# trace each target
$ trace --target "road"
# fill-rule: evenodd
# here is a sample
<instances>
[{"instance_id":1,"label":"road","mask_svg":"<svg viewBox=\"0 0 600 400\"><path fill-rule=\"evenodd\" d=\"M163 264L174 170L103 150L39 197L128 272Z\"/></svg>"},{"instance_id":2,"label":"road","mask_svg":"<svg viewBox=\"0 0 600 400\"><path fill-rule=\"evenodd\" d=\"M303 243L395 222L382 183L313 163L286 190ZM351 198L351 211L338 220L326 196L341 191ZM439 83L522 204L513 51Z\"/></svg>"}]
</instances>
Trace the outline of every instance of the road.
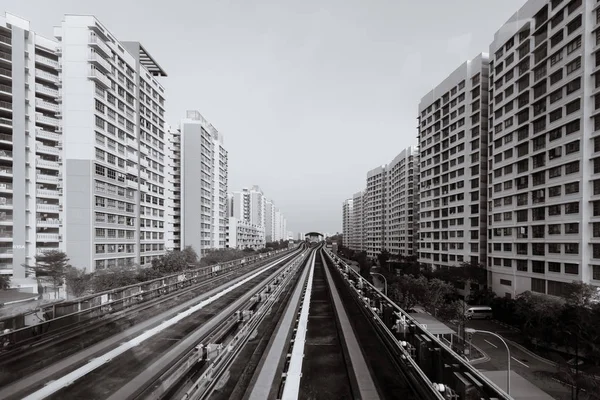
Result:
<instances>
[{"instance_id":1,"label":"road","mask_svg":"<svg viewBox=\"0 0 600 400\"><path fill-rule=\"evenodd\" d=\"M552 374L556 372L556 367L550 363L538 357L534 357L531 353L525 352L519 348L507 342L511 352L511 370L517 373L548 394L558 400L563 400L571 399L571 389L555 381L551 378ZM497 338L489 334L475 333L472 338L472 343L479 348L489 356L489 360L479 363L475 362L474 365L477 369L488 371L507 370L507 352L503 343ZM477 320L478 321L468 321L467 326L474 329L491 331L509 339L517 334L517 333L501 325L495 321ZM500 386L505 390L505 385Z\"/></svg>"}]
</instances>

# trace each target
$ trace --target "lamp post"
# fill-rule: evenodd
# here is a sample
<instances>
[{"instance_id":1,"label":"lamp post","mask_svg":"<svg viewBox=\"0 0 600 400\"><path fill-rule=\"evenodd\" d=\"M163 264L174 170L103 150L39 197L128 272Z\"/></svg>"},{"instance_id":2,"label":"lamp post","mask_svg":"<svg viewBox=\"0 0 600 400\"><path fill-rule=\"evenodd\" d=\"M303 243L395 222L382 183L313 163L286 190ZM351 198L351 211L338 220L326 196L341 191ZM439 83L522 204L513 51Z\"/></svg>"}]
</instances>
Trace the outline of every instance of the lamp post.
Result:
<instances>
[{"instance_id":1,"label":"lamp post","mask_svg":"<svg viewBox=\"0 0 600 400\"><path fill-rule=\"evenodd\" d=\"M384 281L384 293L387 297L387 280L384 275L383 275L379 273L371 272L371 275L378 275L382 277Z\"/></svg>"},{"instance_id":2,"label":"lamp post","mask_svg":"<svg viewBox=\"0 0 600 400\"><path fill-rule=\"evenodd\" d=\"M483 333L491 335L496 337L497 338L505 345L507 352L508 357L507 358L507 394L510 395L510 372L511 374L510 362L511 358L509 346L507 344L501 336L495 333L488 331L481 330L477 330L472 328L466 328L464 332L472 334L475 333Z\"/></svg>"}]
</instances>

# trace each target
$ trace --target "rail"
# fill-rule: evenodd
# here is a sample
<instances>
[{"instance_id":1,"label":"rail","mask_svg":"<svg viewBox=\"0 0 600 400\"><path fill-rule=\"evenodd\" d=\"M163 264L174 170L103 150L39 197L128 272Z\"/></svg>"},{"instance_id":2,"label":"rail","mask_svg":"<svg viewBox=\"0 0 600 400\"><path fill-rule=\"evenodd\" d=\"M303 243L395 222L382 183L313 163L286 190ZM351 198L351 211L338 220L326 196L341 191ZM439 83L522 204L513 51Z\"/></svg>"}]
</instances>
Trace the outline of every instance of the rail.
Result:
<instances>
[{"instance_id":1,"label":"rail","mask_svg":"<svg viewBox=\"0 0 600 400\"><path fill-rule=\"evenodd\" d=\"M460 399L470 396L472 392L476 390L478 398L512 400L511 396L485 376L428 330L409 314L402 309L365 279L356 271L329 250L324 252L337 268L342 268L345 276L354 278L359 286L355 288L358 295L362 297L365 304L372 313L374 319L388 336L390 335L403 356L403 361L423 379L423 383L428 385L447 394L453 391ZM364 295L363 289L368 289L380 302L382 311L386 306L393 310L394 315L398 317L393 327L388 326L381 318L380 314L372 309L370 297ZM429 368L434 362L437 347L442 356L438 361L440 368ZM400 341L392 331L395 328L405 336ZM425 353L431 351L429 357L416 357L416 352ZM429 365L425 369L423 359L427 359ZM444 368L448 368L448 373L444 373Z\"/></svg>"}]
</instances>

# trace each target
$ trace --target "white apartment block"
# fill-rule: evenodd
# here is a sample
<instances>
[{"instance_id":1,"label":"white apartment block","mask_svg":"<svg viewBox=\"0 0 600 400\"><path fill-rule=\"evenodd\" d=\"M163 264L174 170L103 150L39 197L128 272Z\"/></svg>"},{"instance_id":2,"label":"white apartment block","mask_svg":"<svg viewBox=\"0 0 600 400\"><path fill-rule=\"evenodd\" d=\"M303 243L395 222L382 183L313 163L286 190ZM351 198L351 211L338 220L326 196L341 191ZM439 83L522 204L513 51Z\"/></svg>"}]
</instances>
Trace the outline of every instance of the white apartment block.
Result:
<instances>
[{"instance_id":1,"label":"white apartment block","mask_svg":"<svg viewBox=\"0 0 600 400\"><path fill-rule=\"evenodd\" d=\"M246 248L251 248L257 250L265 247L265 242L264 227L232 217L230 217L228 222L227 237L227 247L242 250Z\"/></svg>"},{"instance_id":2,"label":"white apartment block","mask_svg":"<svg viewBox=\"0 0 600 400\"><path fill-rule=\"evenodd\" d=\"M273 241L279 241L282 237L283 233L282 226L282 219L283 217L281 213L278 209L275 209L274 217L275 223L275 228L273 236Z\"/></svg>"},{"instance_id":3,"label":"white apartment block","mask_svg":"<svg viewBox=\"0 0 600 400\"><path fill-rule=\"evenodd\" d=\"M373 259L377 257L385 247L386 227L386 200L387 178L388 173L386 165L375 168L367 173L367 185L365 194L366 198L364 205L363 215L364 221L364 245L367 256Z\"/></svg>"},{"instance_id":4,"label":"white apartment block","mask_svg":"<svg viewBox=\"0 0 600 400\"><path fill-rule=\"evenodd\" d=\"M169 126L165 126L168 133L168 148L169 162L167 168L169 194L166 202L167 206L167 220L166 245L166 249L170 251L175 250L181 250L181 133L179 129Z\"/></svg>"},{"instance_id":5,"label":"white apartment block","mask_svg":"<svg viewBox=\"0 0 600 400\"><path fill-rule=\"evenodd\" d=\"M62 151L63 138L59 120L59 64L57 54L57 42L43 37L30 30L29 22L7 13L0 18L0 274L12 275L13 286L28 286L24 264L33 265L36 255L46 250L59 249L62 229L61 183Z\"/></svg>"},{"instance_id":6,"label":"white apartment block","mask_svg":"<svg viewBox=\"0 0 600 400\"><path fill-rule=\"evenodd\" d=\"M271 242L274 240L275 224L275 212L276 208L272 200L265 200L265 232L266 242Z\"/></svg>"},{"instance_id":7,"label":"white apartment block","mask_svg":"<svg viewBox=\"0 0 600 400\"><path fill-rule=\"evenodd\" d=\"M364 245L364 207L366 198L365 191L361 191L354 194L352 198L353 209L352 212L349 231L350 235L348 246L351 249L357 251L361 251L365 250Z\"/></svg>"},{"instance_id":8,"label":"white apartment block","mask_svg":"<svg viewBox=\"0 0 600 400\"><path fill-rule=\"evenodd\" d=\"M600 74L600 11L596 0L530 0L497 32L490 48L490 120L489 139L490 159L488 268L492 271L492 288L498 294L513 297L525 291L559 295L564 293L565 284L573 281L600 284Z\"/></svg>"},{"instance_id":9,"label":"white apartment block","mask_svg":"<svg viewBox=\"0 0 600 400\"><path fill-rule=\"evenodd\" d=\"M240 191L234 192L232 193L231 210L230 216L238 219L247 221L253 224L265 227L266 220L265 216L266 212L266 199L261 189L256 185L249 188L244 188Z\"/></svg>"},{"instance_id":10,"label":"white apartment block","mask_svg":"<svg viewBox=\"0 0 600 400\"><path fill-rule=\"evenodd\" d=\"M343 245L348 248L351 240L352 223L353 211L353 199L348 199L343 202L342 211L342 235L343 233L342 239Z\"/></svg>"},{"instance_id":11,"label":"white apartment block","mask_svg":"<svg viewBox=\"0 0 600 400\"><path fill-rule=\"evenodd\" d=\"M418 227L417 219L418 215L418 202L419 156L417 147L413 146L404 150L387 165L386 216L385 248L393 255L406 257L414 255L417 251Z\"/></svg>"},{"instance_id":12,"label":"white apartment block","mask_svg":"<svg viewBox=\"0 0 600 400\"><path fill-rule=\"evenodd\" d=\"M419 105L420 180L419 229L419 247L418 261L434 268L458 266L462 262L485 263L487 255L487 156L488 58L487 54L481 54L472 60L464 63L434 89L423 97Z\"/></svg>"},{"instance_id":13,"label":"white apartment block","mask_svg":"<svg viewBox=\"0 0 600 400\"><path fill-rule=\"evenodd\" d=\"M192 110L186 112L186 117L180 121L179 128L172 136L172 161L173 171L172 184L174 237L178 244L175 249L182 250L190 245L200 257L209 250L227 248L227 213L228 155L225 149L223 136L197 111Z\"/></svg>"},{"instance_id":14,"label":"white apartment block","mask_svg":"<svg viewBox=\"0 0 600 400\"><path fill-rule=\"evenodd\" d=\"M166 189L167 142L164 117L165 91L156 78L167 75L139 42L120 42L93 16L66 15L55 31L59 44L58 52L62 78L59 99L62 106L61 121L57 129L63 136L63 163L58 170L63 190L64 228L62 235L63 246L73 265L90 271L135 263L144 265L165 252ZM41 172L50 171L55 167L44 162Z\"/></svg>"}]
</instances>

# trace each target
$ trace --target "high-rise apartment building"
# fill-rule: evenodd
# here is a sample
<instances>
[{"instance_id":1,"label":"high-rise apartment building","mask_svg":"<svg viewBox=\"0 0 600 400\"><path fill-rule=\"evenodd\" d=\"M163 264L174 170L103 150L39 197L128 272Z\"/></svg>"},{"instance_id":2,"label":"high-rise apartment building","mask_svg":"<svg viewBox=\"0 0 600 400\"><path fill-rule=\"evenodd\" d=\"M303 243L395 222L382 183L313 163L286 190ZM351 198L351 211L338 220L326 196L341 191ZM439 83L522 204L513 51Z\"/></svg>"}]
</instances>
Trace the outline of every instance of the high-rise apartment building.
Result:
<instances>
[{"instance_id":1,"label":"high-rise apartment building","mask_svg":"<svg viewBox=\"0 0 600 400\"><path fill-rule=\"evenodd\" d=\"M166 186L165 167L167 163L164 113L165 91L156 78L167 75L139 42L120 42L93 16L66 15L60 27L55 28L62 79L60 83L61 120L57 130L62 133L63 144L62 185L63 189L64 229L62 235L64 248L73 265L93 271L98 269L134 263L145 264L164 253L165 241ZM44 164L45 170L50 171L54 166Z\"/></svg>"},{"instance_id":2,"label":"high-rise apartment building","mask_svg":"<svg viewBox=\"0 0 600 400\"><path fill-rule=\"evenodd\" d=\"M597 93L600 86L600 58L598 48L600 41L600 13L595 0L558 1L530 0L497 32L490 47L490 116L489 143L490 159L488 268L492 271L492 287L497 294L515 296L525 291L558 295L564 294L565 283L578 281L600 285L600 97Z\"/></svg>"},{"instance_id":3,"label":"high-rise apartment building","mask_svg":"<svg viewBox=\"0 0 600 400\"><path fill-rule=\"evenodd\" d=\"M357 251L361 251L365 250L364 245L364 205L366 197L365 195L365 191L361 191L353 194L352 201L353 207L350 224L351 226L349 230L350 236L349 244L348 245L350 249Z\"/></svg>"},{"instance_id":4,"label":"high-rise apartment building","mask_svg":"<svg viewBox=\"0 0 600 400\"><path fill-rule=\"evenodd\" d=\"M482 54L464 63L434 89L422 98L419 108L420 190L419 219L419 262L436 268L456 266L463 262L485 263L487 255L487 172L488 76L488 54Z\"/></svg>"},{"instance_id":5,"label":"high-rise apartment building","mask_svg":"<svg viewBox=\"0 0 600 400\"><path fill-rule=\"evenodd\" d=\"M412 256L417 250L418 218L418 202L419 156L417 147L413 146L404 150L387 165L387 184L385 205L386 213L386 232L385 249L394 256Z\"/></svg>"},{"instance_id":6,"label":"high-rise apartment building","mask_svg":"<svg viewBox=\"0 0 600 400\"><path fill-rule=\"evenodd\" d=\"M178 131L173 133L173 143L172 162L174 173L172 181L174 204L175 238L179 238L179 250L190 246L201 256L209 250L227 247L227 191L228 169L227 152L224 147L223 135L216 130L198 111L188 111L185 118L181 120Z\"/></svg>"},{"instance_id":7,"label":"high-rise apartment building","mask_svg":"<svg viewBox=\"0 0 600 400\"><path fill-rule=\"evenodd\" d=\"M274 213L275 227L273 238L274 241L279 241L281 238L283 234L282 225L282 217L283 217L280 211L276 208Z\"/></svg>"},{"instance_id":8,"label":"high-rise apartment building","mask_svg":"<svg viewBox=\"0 0 600 400\"><path fill-rule=\"evenodd\" d=\"M353 208L353 199L348 199L343 202L342 211L342 242L344 246L349 247L351 239L352 224Z\"/></svg>"},{"instance_id":9,"label":"high-rise apartment building","mask_svg":"<svg viewBox=\"0 0 600 400\"><path fill-rule=\"evenodd\" d=\"M166 249L170 251L175 250L181 250L181 131L168 125L165 129L168 133L168 153L170 160L167 167L168 185L169 195L166 202L167 206L167 216Z\"/></svg>"},{"instance_id":10,"label":"high-rise apartment building","mask_svg":"<svg viewBox=\"0 0 600 400\"><path fill-rule=\"evenodd\" d=\"M30 30L29 22L9 14L0 18L0 247L0 274L13 275L12 284L27 286L25 265L32 265L37 255L45 250L59 249L62 229L61 184L62 153L63 138L59 117L59 71L60 67L57 55L57 42L43 37Z\"/></svg>"},{"instance_id":11,"label":"high-rise apartment building","mask_svg":"<svg viewBox=\"0 0 600 400\"><path fill-rule=\"evenodd\" d=\"M230 216L234 217L238 219L247 221L255 225L265 227L266 220L265 216L266 212L266 199L262 191L258 186L254 185L250 189L244 188L240 191L232 193L232 206Z\"/></svg>"},{"instance_id":12,"label":"high-rise apartment building","mask_svg":"<svg viewBox=\"0 0 600 400\"><path fill-rule=\"evenodd\" d=\"M374 259L380 254L385 247L386 227L386 200L387 178L388 171L386 165L375 168L367 173L366 199L364 207L364 230L365 234L364 241L364 245L367 256Z\"/></svg>"},{"instance_id":13,"label":"high-rise apartment building","mask_svg":"<svg viewBox=\"0 0 600 400\"><path fill-rule=\"evenodd\" d=\"M265 200L265 234L266 242L271 242L274 240L275 224L275 206L272 200Z\"/></svg>"}]
</instances>

